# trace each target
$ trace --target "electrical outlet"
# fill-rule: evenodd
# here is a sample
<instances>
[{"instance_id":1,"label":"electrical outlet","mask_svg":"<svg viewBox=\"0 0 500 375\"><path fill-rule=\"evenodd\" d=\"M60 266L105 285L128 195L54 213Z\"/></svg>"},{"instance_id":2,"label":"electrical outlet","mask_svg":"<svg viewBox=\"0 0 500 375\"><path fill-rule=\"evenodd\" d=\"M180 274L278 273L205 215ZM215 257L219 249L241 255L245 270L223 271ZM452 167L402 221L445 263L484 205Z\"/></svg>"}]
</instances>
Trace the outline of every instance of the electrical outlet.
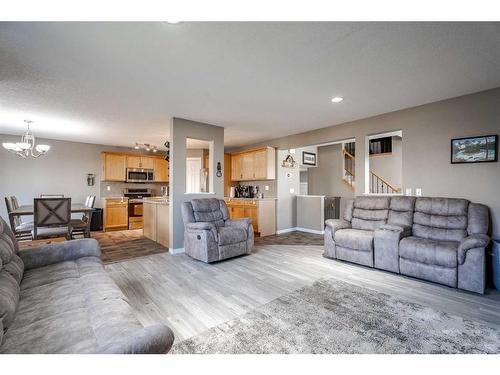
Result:
<instances>
[{"instance_id":1,"label":"electrical outlet","mask_svg":"<svg viewBox=\"0 0 500 375\"><path fill-rule=\"evenodd\" d=\"M106 188L107 191L111 191L111 186L107 185Z\"/></svg>"},{"instance_id":2,"label":"electrical outlet","mask_svg":"<svg viewBox=\"0 0 500 375\"><path fill-rule=\"evenodd\" d=\"M294 188L290 188L290 193L293 194L294 194L295 190Z\"/></svg>"},{"instance_id":3,"label":"electrical outlet","mask_svg":"<svg viewBox=\"0 0 500 375\"><path fill-rule=\"evenodd\" d=\"M422 196L422 189L420 188L416 188L415 191L416 196Z\"/></svg>"},{"instance_id":4,"label":"electrical outlet","mask_svg":"<svg viewBox=\"0 0 500 375\"><path fill-rule=\"evenodd\" d=\"M265 191L269 191L269 186L267 185L265 185Z\"/></svg>"},{"instance_id":5,"label":"electrical outlet","mask_svg":"<svg viewBox=\"0 0 500 375\"><path fill-rule=\"evenodd\" d=\"M412 194L412 188L406 188L405 193L406 196L411 196Z\"/></svg>"}]
</instances>

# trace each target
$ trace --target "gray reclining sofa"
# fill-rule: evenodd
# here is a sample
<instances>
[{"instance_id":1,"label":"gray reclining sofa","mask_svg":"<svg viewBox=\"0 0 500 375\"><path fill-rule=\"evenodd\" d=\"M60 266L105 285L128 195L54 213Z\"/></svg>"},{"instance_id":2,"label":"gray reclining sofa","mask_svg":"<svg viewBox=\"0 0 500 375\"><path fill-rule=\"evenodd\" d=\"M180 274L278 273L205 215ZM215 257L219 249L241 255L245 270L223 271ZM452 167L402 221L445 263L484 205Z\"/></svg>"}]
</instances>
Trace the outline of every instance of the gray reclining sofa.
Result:
<instances>
[{"instance_id":1,"label":"gray reclining sofa","mask_svg":"<svg viewBox=\"0 0 500 375\"><path fill-rule=\"evenodd\" d=\"M167 327L160 324L143 327L135 317L126 298L104 269L100 256L99 244L93 239L82 239L47 245L20 251L13 233L4 220L0 216L0 353L167 353L175 340L172 331Z\"/></svg>"},{"instance_id":2,"label":"gray reclining sofa","mask_svg":"<svg viewBox=\"0 0 500 375\"><path fill-rule=\"evenodd\" d=\"M189 202L184 202L182 208L182 214L185 228L184 237L184 247L187 254L195 259L208 263L218 261L245 254L250 254L254 241L254 231L250 218L234 219L229 219L229 212L226 204L224 200L213 198L206 199L194 199Z\"/></svg>"},{"instance_id":3,"label":"gray reclining sofa","mask_svg":"<svg viewBox=\"0 0 500 375\"><path fill-rule=\"evenodd\" d=\"M490 240L487 234L489 223L489 212L486 206L470 202L464 199L396 196L398 197L357 197L348 203L342 220L327 220L325 230L325 257L343 260L422 279L478 293L484 293L485 285L485 249Z\"/></svg>"}]
</instances>

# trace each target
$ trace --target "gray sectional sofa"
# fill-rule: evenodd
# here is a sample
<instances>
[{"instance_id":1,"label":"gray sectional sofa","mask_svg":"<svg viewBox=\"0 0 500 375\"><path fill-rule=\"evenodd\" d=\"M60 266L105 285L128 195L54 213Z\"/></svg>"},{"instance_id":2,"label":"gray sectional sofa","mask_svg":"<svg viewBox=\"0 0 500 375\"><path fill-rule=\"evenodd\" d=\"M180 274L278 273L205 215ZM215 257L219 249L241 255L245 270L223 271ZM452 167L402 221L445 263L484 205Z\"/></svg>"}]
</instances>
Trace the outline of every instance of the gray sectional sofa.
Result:
<instances>
[{"instance_id":1,"label":"gray sectional sofa","mask_svg":"<svg viewBox=\"0 0 500 375\"><path fill-rule=\"evenodd\" d=\"M0 216L0 353L167 353L174 341L174 335L168 327L160 324L143 327L135 317L126 298L104 269L100 256L100 249L97 241L90 239L75 240L19 251L18 245L13 233L4 220Z\"/></svg>"},{"instance_id":2,"label":"gray sectional sofa","mask_svg":"<svg viewBox=\"0 0 500 375\"><path fill-rule=\"evenodd\" d=\"M327 220L325 228L325 257L343 260L426 280L478 293L484 293L485 285L485 249L490 240L488 236L489 214L487 207L464 199L396 196L392 197L374 197L362 196L348 202L342 220Z\"/></svg>"},{"instance_id":3,"label":"gray sectional sofa","mask_svg":"<svg viewBox=\"0 0 500 375\"><path fill-rule=\"evenodd\" d=\"M193 258L208 263L218 261L245 254L250 254L252 248L254 243L254 231L250 218L234 219L229 219L229 212L226 204L224 200L213 198L206 199L194 199L188 202L184 202L182 208L182 215L185 228L184 237L184 242L185 252Z\"/></svg>"}]
</instances>

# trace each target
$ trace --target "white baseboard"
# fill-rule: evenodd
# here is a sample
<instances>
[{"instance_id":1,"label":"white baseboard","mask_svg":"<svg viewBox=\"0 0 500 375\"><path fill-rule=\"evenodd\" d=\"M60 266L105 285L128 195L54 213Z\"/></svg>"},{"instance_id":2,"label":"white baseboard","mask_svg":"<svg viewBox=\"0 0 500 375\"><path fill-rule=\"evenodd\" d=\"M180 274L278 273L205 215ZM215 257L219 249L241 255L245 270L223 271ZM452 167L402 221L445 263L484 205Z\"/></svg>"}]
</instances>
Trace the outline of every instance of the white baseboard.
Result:
<instances>
[{"instance_id":1,"label":"white baseboard","mask_svg":"<svg viewBox=\"0 0 500 375\"><path fill-rule=\"evenodd\" d=\"M322 231L305 228L297 227L292 227L294 228L290 228L279 230L275 233L277 234L281 234L297 231L305 232L310 233L323 235L324 234L324 230Z\"/></svg>"},{"instance_id":2,"label":"white baseboard","mask_svg":"<svg viewBox=\"0 0 500 375\"><path fill-rule=\"evenodd\" d=\"M297 227L296 230L299 231L308 233L317 234L323 235L324 234L324 230L321 231L317 230L310 229L306 228L303 228Z\"/></svg>"},{"instance_id":3,"label":"white baseboard","mask_svg":"<svg viewBox=\"0 0 500 375\"><path fill-rule=\"evenodd\" d=\"M297 228L295 227L291 228L290 228L279 230L275 233L277 234L281 234L297 231Z\"/></svg>"},{"instance_id":4,"label":"white baseboard","mask_svg":"<svg viewBox=\"0 0 500 375\"><path fill-rule=\"evenodd\" d=\"M169 253L173 255L185 253L185 249L183 248L179 248L175 249L169 248Z\"/></svg>"}]
</instances>

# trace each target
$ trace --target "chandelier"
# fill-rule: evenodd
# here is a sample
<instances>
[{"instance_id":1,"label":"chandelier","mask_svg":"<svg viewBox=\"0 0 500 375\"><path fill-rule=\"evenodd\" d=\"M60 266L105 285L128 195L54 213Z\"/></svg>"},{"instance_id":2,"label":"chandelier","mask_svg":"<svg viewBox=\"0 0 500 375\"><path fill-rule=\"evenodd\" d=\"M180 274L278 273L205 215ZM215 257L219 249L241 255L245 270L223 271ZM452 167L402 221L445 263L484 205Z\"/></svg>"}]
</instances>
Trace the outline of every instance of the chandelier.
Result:
<instances>
[{"instance_id":1,"label":"chandelier","mask_svg":"<svg viewBox=\"0 0 500 375\"><path fill-rule=\"evenodd\" d=\"M33 134L30 129L32 121L24 120L27 126L27 130L21 139L21 142L11 143L2 143L2 146L7 150L21 157L26 158L30 156L36 158L45 154L50 150L50 145L35 145L35 138Z\"/></svg>"}]
</instances>

